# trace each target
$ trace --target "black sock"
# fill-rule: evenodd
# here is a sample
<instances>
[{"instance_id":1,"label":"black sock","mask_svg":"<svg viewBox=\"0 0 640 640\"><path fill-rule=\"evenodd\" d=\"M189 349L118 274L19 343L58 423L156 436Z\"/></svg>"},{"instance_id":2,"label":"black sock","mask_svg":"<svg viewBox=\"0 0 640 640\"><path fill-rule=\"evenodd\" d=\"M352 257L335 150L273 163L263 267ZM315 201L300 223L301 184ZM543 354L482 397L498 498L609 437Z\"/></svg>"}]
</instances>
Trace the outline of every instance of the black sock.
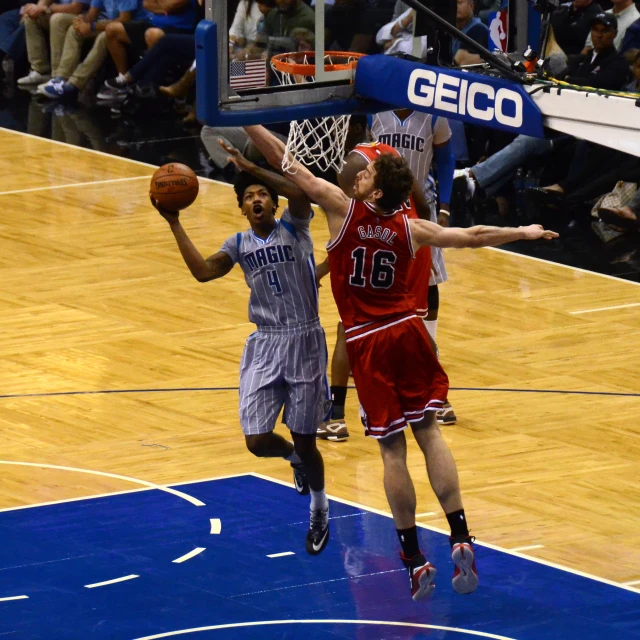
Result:
<instances>
[{"instance_id":1,"label":"black sock","mask_svg":"<svg viewBox=\"0 0 640 640\"><path fill-rule=\"evenodd\" d=\"M413 527L406 529L397 529L397 534L403 549L403 555L405 559L410 559L421 553L420 550L417 535L417 527L414 525Z\"/></svg>"},{"instance_id":2,"label":"black sock","mask_svg":"<svg viewBox=\"0 0 640 640\"><path fill-rule=\"evenodd\" d=\"M446 514L446 515L451 531L451 537L469 536L469 532L466 519L463 509Z\"/></svg>"},{"instance_id":3,"label":"black sock","mask_svg":"<svg viewBox=\"0 0 640 640\"><path fill-rule=\"evenodd\" d=\"M347 392L347 386L331 386L331 393L333 402L332 411L332 418L338 420L344 420L344 408Z\"/></svg>"}]
</instances>

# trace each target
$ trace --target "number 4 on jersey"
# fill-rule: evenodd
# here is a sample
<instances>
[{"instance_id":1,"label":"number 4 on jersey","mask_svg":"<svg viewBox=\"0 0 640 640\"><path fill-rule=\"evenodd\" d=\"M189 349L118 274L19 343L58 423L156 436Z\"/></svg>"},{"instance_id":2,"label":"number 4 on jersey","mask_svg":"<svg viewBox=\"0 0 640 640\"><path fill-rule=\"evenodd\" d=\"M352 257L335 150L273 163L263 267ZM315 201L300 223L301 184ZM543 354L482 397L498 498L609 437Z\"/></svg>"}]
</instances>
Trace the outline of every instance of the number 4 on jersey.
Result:
<instances>
[{"instance_id":1,"label":"number 4 on jersey","mask_svg":"<svg viewBox=\"0 0 640 640\"><path fill-rule=\"evenodd\" d=\"M398 257L394 252L387 250L376 250L373 254L371 272L369 275L369 282L374 288L383 289L388 289L393 285L395 273L394 266ZM365 271L367 248L360 246L355 249L351 255L354 261L354 267L349 282L352 286L365 287L367 283L364 272Z\"/></svg>"},{"instance_id":2,"label":"number 4 on jersey","mask_svg":"<svg viewBox=\"0 0 640 640\"><path fill-rule=\"evenodd\" d=\"M267 270L267 277L269 285L272 289L274 294L281 294L283 290L279 280L277 272L275 269Z\"/></svg>"}]
</instances>

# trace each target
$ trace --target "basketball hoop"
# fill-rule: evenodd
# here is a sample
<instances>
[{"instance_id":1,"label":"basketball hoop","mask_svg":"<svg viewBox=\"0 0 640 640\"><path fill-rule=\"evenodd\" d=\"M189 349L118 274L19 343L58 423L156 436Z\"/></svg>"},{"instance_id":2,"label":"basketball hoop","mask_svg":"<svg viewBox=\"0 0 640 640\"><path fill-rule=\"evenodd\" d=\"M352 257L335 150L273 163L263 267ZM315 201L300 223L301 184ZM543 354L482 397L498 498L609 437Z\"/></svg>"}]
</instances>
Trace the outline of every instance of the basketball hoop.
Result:
<instances>
[{"instance_id":1,"label":"basketball hoop","mask_svg":"<svg viewBox=\"0 0 640 640\"><path fill-rule=\"evenodd\" d=\"M339 173L342 168L345 143L349 125L350 115L342 116L319 118L291 122L282 168L286 172L292 173L293 164L297 160L308 166L316 165L321 171L327 171L332 168ZM316 57L314 51L275 54L271 59L271 67L280 84L285 86L313 82L316 74ZM344 71L350 72L348 80L353 81L358 60L365 55L360 53L328 51L324 55L324 72Z\"/></svg>"}]
</instances>

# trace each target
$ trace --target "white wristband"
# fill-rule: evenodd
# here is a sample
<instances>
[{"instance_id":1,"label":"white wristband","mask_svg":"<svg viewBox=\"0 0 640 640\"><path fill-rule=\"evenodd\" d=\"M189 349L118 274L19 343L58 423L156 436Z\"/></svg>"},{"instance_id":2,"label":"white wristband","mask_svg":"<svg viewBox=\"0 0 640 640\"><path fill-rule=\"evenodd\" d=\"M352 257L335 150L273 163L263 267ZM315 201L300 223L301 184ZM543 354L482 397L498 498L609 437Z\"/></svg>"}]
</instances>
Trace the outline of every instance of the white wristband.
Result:
<instances>
[{"instance_id":1,"label":"white wristband","mask_svg":"<svg viewBox=\"0 0 640 640\"><path fill-rule=\"evenodd\" d=\"M439 213L446 215L448 217L450 217L450 212L446 210L440 208Z\"/></svg>"}]
</instances>

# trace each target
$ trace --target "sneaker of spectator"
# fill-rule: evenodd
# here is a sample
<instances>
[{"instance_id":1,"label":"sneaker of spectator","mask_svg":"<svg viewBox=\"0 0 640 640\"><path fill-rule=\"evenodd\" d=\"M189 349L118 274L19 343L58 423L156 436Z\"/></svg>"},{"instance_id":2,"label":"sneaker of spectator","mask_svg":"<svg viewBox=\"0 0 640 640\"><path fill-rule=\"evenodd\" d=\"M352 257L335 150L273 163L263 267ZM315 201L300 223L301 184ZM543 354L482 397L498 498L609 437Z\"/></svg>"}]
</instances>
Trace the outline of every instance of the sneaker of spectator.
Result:
<instances>
[{"instance_id":1,"label":"sneaker of spectator","mask_svg":"<svg viewBox=\"0 0 640 640\"><path fill-rule=\"evenodd\" d=\"M51 71L57 67L61 58L67 30L82 12L88 9L89 0L64 0L47 6L43 3L34 4L28 3L22 8L22 18L24 24L28 58L31 69L29 73L16 81L19 87L41 84L51 78Z\"/></svg>"}]
</instances>

